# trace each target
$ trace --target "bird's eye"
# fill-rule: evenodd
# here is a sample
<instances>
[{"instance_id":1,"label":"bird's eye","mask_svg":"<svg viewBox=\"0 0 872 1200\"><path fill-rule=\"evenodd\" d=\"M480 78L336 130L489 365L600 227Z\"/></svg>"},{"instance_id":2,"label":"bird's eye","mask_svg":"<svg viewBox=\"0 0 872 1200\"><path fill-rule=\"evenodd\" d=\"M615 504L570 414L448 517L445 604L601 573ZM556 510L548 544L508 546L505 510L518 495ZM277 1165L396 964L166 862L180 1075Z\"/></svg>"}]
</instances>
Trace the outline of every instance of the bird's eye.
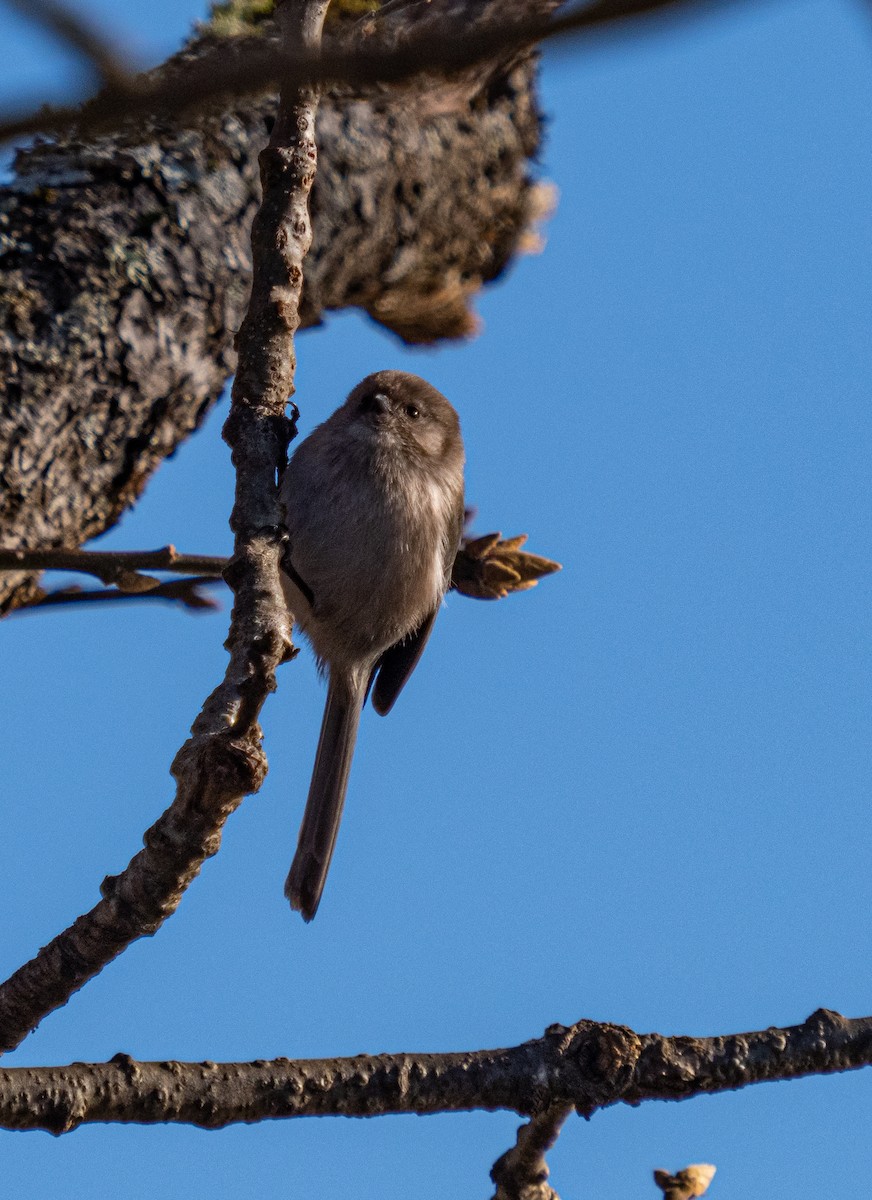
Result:
<instances>
[{"instance_id":1,"label":"bird's eye","mask_svg":"<svg viewBox=\"0 0 872 1200\"><path fill-rule=\"evenodd\" d=\"M420 412L416 405L410 403L405 406L405 413L412 419L416 419L420 416Z\"/></svg>"}]
</instances>

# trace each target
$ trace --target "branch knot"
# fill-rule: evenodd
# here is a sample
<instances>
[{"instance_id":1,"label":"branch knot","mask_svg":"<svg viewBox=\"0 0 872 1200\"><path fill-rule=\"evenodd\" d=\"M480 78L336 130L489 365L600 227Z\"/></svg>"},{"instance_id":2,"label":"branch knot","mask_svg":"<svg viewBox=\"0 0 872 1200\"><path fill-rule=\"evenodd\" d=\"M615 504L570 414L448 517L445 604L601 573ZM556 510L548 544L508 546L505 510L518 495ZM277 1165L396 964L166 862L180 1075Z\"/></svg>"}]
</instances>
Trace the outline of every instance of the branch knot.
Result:
<instances>
[{"instance_id":1,"label":"branch knot","mask_svg":"<svg viewBox=\"0 0 872 1200\"><path fill-rule=\"evenodd\" d=\"M598 1108L622 1096L632 1083L642 1048L640 1036L627 1027L584 1020L572 1026L551 1025L544 1036L550 1044L556 1085L551 1094L551 1101L571 1100L579 1114L588 1117Z\"/></svg>"}]
</instances>

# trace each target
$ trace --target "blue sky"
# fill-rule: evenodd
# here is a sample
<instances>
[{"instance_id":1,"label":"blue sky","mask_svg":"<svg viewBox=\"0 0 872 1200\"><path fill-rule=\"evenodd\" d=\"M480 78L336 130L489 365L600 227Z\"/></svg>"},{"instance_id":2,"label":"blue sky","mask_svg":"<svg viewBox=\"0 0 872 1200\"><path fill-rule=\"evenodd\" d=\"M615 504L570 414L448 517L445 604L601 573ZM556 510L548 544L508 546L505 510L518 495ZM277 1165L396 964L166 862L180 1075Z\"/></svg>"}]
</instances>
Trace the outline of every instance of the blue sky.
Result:
<instances>
[{"instance_id":1,"label":"blue sky","mask_svg":"<svg viewBox=\"0 0 872 1200\"><path fill-rule=\"evenodd\" d=\"M455 402L463 422L478 530L528 531L531 547L566 564L533 592L490 605L450 596L416 676L388 720L365 713L336 860L316 922L306 928L281 896L315 751L323 695L308 653L286 668L263 716L270 778L229 822L222 847L157 937L140 941L41 1027L5 1064L103 1060L122 1050L140 1058L229 1059L507 1046L582 1017L623 1022L642 1032L713 1034L799 1022L821 1004L854 1016L870 1013L870 522L869 312L872 307L872 23L868 6L836 0L771 0L545 55L542 90L549 131L538 172L561 190L542 256L526 258L479 302L485 331L469 344L413 353L353 313L299 338L298 400L306 432L369 370L398 366L426 375ZM32 615L3 624L7 706L6 798L0 866L6 921L0 952L4 976L97 898L100 879L124 866L171 795L168 764L223 668L227 618L132 606L111 611ZM211 1133L183 1128L90 1127L66 1136L0 1134L9 1194L147 1197L477 1198L488 1194L488 1168L513 1139L518 1117L504 1114L272 1123ZM719 1168L710 1196L857 1196L872 1187L868 1123L872 1073L862 1072L571 1120L549 1160L562 1198L655 1196L650 1170L709 1160ZM140 505L100 545L225 552L233 482L220 430L225 400L209 422L157 475ZM54 95L73 78L54 48L2 11L7 66L0 97ZM167 0L126 6L90 3L148 63L173 49L201 8Z\"/></svg>"}]
</instances>

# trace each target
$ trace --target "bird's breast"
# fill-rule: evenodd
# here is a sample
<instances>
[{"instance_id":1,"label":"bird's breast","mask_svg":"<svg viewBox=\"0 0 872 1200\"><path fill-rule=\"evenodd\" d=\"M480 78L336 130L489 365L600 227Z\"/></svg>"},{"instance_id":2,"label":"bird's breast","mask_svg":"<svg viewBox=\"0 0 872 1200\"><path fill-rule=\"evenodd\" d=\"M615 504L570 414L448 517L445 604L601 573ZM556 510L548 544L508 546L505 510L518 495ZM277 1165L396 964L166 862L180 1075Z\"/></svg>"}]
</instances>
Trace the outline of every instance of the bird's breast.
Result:
<instances>
[{"instance_id":1,"label":"bird's breast","mask_svg":"<svg viewBox=\"0 0 872 1200\"><path fill-rule=\"evenodd\" d=\"M289 549L292 566L311 592L313 603L308 607L294 588L295 617L324 662L376 660L388 646L408 635L440 602L445 590L446 530L450 521L450 499L431 477L400 462L367 463L362 471L358 456L313 479L290 477L283 486L289 535Z\"/></svg>"}]
</instances>

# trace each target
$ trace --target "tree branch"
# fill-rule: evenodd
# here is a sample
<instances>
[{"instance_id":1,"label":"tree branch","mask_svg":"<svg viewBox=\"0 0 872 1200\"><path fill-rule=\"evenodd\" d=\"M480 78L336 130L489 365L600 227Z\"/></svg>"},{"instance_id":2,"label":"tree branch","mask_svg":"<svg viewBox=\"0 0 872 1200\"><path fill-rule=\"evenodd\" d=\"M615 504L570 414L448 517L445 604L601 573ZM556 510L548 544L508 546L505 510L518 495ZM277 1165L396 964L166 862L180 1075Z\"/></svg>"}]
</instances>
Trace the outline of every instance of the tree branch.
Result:
<instances>
[{"instance_id":1,"label":"tree branch","mask_svg":"<svg viewBox=\"0 0 872 1200\"><path fill-rule=\"evenodd\" d=\"M229 560L222 556L182 555L170 544L155 551L95 551L63 548L29 549L0 549L0 571L42 570L58 570L92 575L107 585L116 585L123 591L146 592L158 585L161 581L141 574L141 570L156 570L180 574L196 573L202 576L220 577Z\"/></svg>"},{"instance_id":2,"label":"tree branch","mask_svg":"<svg viewBox=\"0 0 872 1200\"><path fill-rule=\"evenodd\" d=\"M432 18L398 45L380 45L371 38L372 19L361 24L363 35L350 46L340 44L326 55L296 48L290 51L261 37L237 38L232 58L218 47L185 72L153 78L143 77L134 90L104 92L83 106L43 107L33 112L0 118L0 142L41 131L62 132L73 128L104 132L136 119L168 111L175 113L222 97L258 92L291 76L302 87L321 87L335 82L359 86L402 82L422 72L451 73L467 70L491 56L526 49L544 40L584 35L601 28L661 13L711 7L716 0L600 0L560 16L508 17L474 25L465 14L461 19Z\"/></svg>"},{"instance_id":3,"label":"tree branch","mask_svg":"<svg viewBox=\"0 0 872 1200\"><path fill-rule=\"evenodd\" d=\"M182 598L186 594L180 583L191 586L222 577L231 560L218 556L182 555L169 545L156 551L103 552L65 549L11 550L0 548L0 571L59 570L91 574L106 584L114 584L118 591L86 591L70 589L48 594L40 592L31 601L14 612L77 600L127 598ZM461 594L478 599L501 599L511 593L531 589L542 577L560 570L561 563L521 550L527 539L527 534L503 540L498 532L479 537L465 536L453 564L451 587ZM143 569L183 573L196 570L200 576L174 585L141 573ZM203 605L193 593L194 607L213 606L209 600Z\"/></svg>"},{"instance_id":4,"label":"tree branch","mask_svg":"<svg viewBox=\"0 0 872 1200\"><path fill-rule=\"evenodd\" d=\"M441 1054L398 1054L298 1061L283 1059L245 1063L138 1062L121 1054L106 1064L73 1064L63 1067L25 1067L0 1070L0 1126L10 1129L45 1129L58 1134L90 1122L185 1123L211 1129L265 1119L334 1115L362 1117L403 1113L419 1114L504 1109L535 1117L525 1129L533 1131L519 1157L536 1157L556 1133L562 1112L573 1109L586 1116L615 1103L636 1105L645 1100L676 1100L741 1088L759 1082L833 1073L868 1065L872 1059L872 1018L849 1019L821 1009L800 1026L709 1038L642 1036L625 1027L582 1020L572 1027L551 1026L543 1037L512 1048Z\"/></svg>"},{"instance_id":5,"label":"tree branch","mask_svg":"<svg viewBox=\"0 0 872 1200\"><path fill-rule=\"evenodd\" d=\"M130 89L133 82L133 75L128 65L102 33L73 9L53 0L4 0L7 5L17 10L22 16L45 27L63 43L91 64L105 88L119 94L119 98Z\"/></svg>"},{"instance_id":6,"label":"tree branch","mask_svg":"<svg viewBox=\"0 0 872 1200\"><path fill-rule=\"evenodd\" d=\"M560 1200L556 1192L548 1185L549 1171L544 1155L555 1144L564 1123L573 1110L573 1105L557 1104L547 1108L519 1129L515 1146L499 1158L491 1170L491 1179L497 1185L493 1200Z\"/></svg>"},{"instance_id":7,"label":"tree branch","mask_svg":"<svg viewBox=\"0 0 872 1200\"><path fill-rule=\"evenodd\" d=\"M121 875L103 880L101 902L50 943L0 987L0 1051L15 1047L46 1013L59 1006L135 939L154 932L175 909L205 858L217 852L224 823L245 795L259 790L267 769L257 718L265 698L275 686L274 671L278 662L292 653L290 622L279 584L282 525L275 475L285 456L290 425L283 413L294 375L293 335L298 325L303 261L312 237L307 205L315 169L314 123L317 94L287 85L282 91L278 116L269 145L261 154L263 199L252 228L253 276L251 301L238 338L239 361L225 433L237 472L236 500L231 517L236 549L225 576L236 594L227 646L231 656L223 682L208 697L172 767L178 790L171 806L145 835L145 846ZM303 37L308 48L318 38L327 0L284 0L278 12L288 38Z\"/></svg>"},{"instance_id":8,"label":"tree branch","mask_svg":"<svg viewBox=\"0 0 872 1200\"><path fill-rule=\"evenodd\" d=\"M74 586L50 592L38 591L28 603L13 611L12 617L51 607L112 603L147 600L152 601L157 600L179 604L186 609L194 611L215 611L221 607L217 601L201 592L201 586L217 583L218 579L212 576L194 576L163 582L156 581L155 585L146 590L127 591L116 587L101 589L84 589Z\"/></svg>"}]
</instances>

